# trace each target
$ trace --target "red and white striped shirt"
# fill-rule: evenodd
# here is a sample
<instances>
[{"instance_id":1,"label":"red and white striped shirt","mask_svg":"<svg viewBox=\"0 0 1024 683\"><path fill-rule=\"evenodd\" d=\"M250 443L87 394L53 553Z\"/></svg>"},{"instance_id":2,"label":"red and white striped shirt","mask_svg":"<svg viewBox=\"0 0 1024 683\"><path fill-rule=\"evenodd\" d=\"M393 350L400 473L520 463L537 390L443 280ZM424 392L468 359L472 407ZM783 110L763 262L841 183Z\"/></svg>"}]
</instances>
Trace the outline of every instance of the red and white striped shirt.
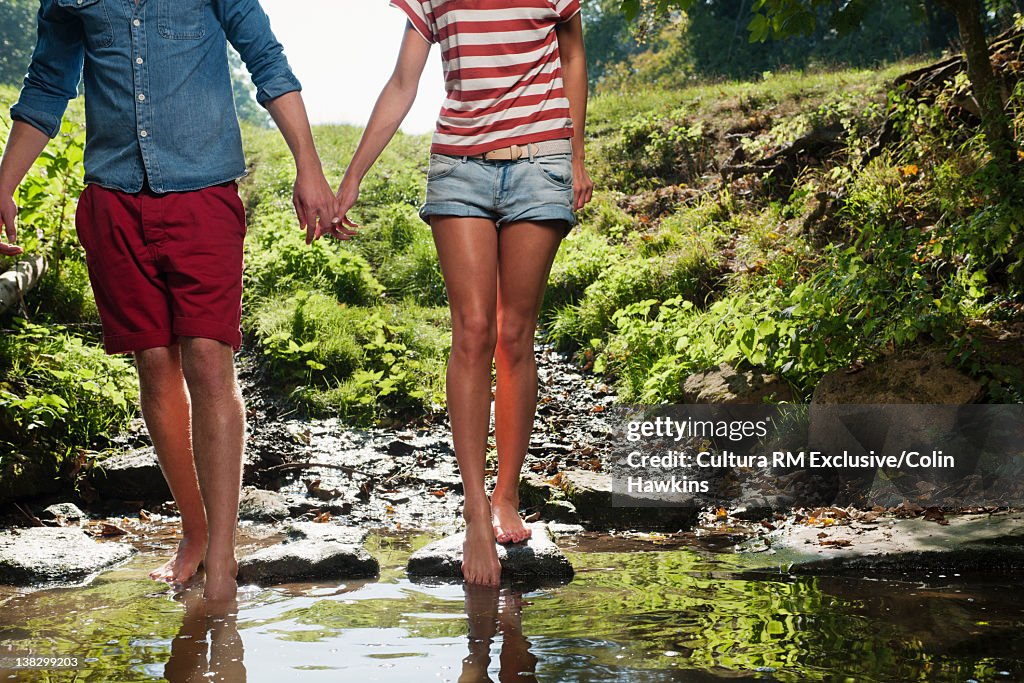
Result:
<instances>
[{"instance_id":1,"label":"red and white striped shirt","mask_svg":"<svg viewBox=\"0 0 1024 683\"><path fill-rule=\"evenodd\" d=\"M565 95L555 26L580 12L580 0L392 0L390 4L404 11L415 30L430 43L440 43L447 95L439 117L430 152L453 155L473 155L511 145L572 137L572 123L568 100Z\"/></svg>"}]
</instances>

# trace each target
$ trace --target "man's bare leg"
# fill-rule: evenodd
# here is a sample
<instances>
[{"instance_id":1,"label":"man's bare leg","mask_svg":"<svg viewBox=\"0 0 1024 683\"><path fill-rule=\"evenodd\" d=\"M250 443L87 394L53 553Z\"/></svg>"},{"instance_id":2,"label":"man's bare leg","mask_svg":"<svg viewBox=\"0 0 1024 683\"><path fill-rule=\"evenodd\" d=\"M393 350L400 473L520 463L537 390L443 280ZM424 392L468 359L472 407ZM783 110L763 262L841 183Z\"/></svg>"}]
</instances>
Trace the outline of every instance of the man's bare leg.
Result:
<instances>
[{"instance_id":1,"label":"man's bare leg","mask_svg":"<svg viewBox=\"0 0 1024 683\"><path fill-rule=\"evenodd\" d=\"M135 354L140 380L140 397L143 415L162 470L182 518L182 538L174 555L162 566L149 573L152 579L173 582L185 582L194 575L205 554L207 542L207 522L193 458L190 422L190 400L182 372L180 347L175 345L144 350Z\"/></svg>"},{"instance_id":2,"label":"man's bare leg","mask_svg":"<svg viewBox=\"0 0 1024 683\"><path fill-rule=\"evenodd\" d=\"M208 544L205 561L206 581L204 595L209 601L233 600L237 592L237 564L235 556L235 532L237 528L245 431L244 407L235 372L233 353L230 346L215 340L185 337L181 339L183 372L192 400L192 439L196 470L208 522Z\"/></svg>"},{"instance_id":3,"label":"man's bare leg","mask_svg":"<svg viewBox=\"0 0 1024 683\"><path fill-rule=\"evenodd\" d=\"M498 330L496 353L495 439L498 453L498 477L491 499L493 531L499 543L517 543L527 540L532 533L519 514L519 486L522 468L533 429L537 402L537 372L534 343L537 322L551 266L563 235L562 223L518 222L503 227L499 233L497 326Z\"/></svg>"},{"instance_id":4,"label":"man's bare leg","mask_svg":"<svg viewBox=\"0 0 1024 683\"><path fill-rule=\"evenodd\" d=\"M496 340L495 314L497 277L497 240L494 223L486 219L440 216L433 216L431 223L451 309L453 331L452 344L446 375L446 392L454 446L464 490L464 517L467 526L463 554L462 572L466 583L495 586L500 583L501 569L490 521L491 513L484 485L485 455L490 416L490 376Z\"/></svg>"}]
</instances>

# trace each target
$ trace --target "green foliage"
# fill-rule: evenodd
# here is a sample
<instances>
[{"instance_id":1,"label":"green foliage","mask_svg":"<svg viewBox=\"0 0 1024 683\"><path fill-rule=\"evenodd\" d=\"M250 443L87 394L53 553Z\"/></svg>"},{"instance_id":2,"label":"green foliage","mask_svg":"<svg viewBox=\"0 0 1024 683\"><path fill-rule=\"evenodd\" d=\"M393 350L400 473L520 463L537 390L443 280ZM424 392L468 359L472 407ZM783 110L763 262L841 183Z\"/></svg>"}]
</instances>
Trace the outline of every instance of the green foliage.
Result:
<instances>
[{"instance_id":1,"label":"green foliage","mask_svg":"<svg viewBox=\"0 0 1024 683\"><path fill-rule=\"evenodd\" d=\"M337 414L363 421L374 421L418 411L435 409L441 401L446 347L445 309L426 309L409 304L367 308L343 305L322 292L311 291L268 302L255 316L253 330L267 361L267 372L277 385L290 388L292 398L316 414Z\"/></svg>"},{"instance_id":2,"label":"green foliage","mask_svg":"<svg viewBox=\"0 0 1024 683\"><path fill-rule=\"evenodd\" d=\"M330 239L321 239L310 245L305 244L305 232L300 229L290 208L278 207L276 212L269 213L265 204L251 224L253 229L247 241L246 268L246 281L249 296L257 299L277 293L309 287L319 287L332 294L339 301L355 305L367 305L372 303L383 293L383 288L373 275L370 266L362 257Z\"/></svg>"},{"instance_id":3,"label":"green foliage","mask_svg":"<svg viewBox=\"0 0 1024 683\"><path fill-rule=\"evenodd\" d=\"M228 49L228 56L231 79L232 92L236 113L240 121L256 126L266 128L270 127L272 120L267 111L255 99L256 89L251 80L250 75L237 51L229 44Z\"/></svg>"},{"instance_id":4,"label":"green foliage","mask_svg":"<svg viewBox=\"0 0 1024 683\"><path fill-rule=\"evenodd\" d=\"M444 282L430 229L419 217L416 208L408 204L390 204L379 209L375 221L364 228L353 242L352 248L364 256L368 262L375 264L377 275L388 294L396 298L409 298L425 305L438 306L448 305Z\"/></svg>"},{"instance_id":5,"label":"green foliage","mask_svg":"<svg viewBox=\"0 0 1024 683\"><path fill-rule=\"evenodd\" d=\"M136 377L132 366L124 357L108 356L101 349L59 326L43 326L16 319L0 338L0 452L29 452L49 455L65 453L74 447L101 447L128 424L135 413Z\"/></svg>"},{"instance_id":6,"label":"green foliage","mask_svg":"<svg viewBox=\"0 0 1024 683\"><path fill-rule=\"evenodd\" d=\"M914 0L802 4L787 2L788 8L775 9L775 3L761 3L744 0L713 0L704 2L648 2L633 28L619 29L619 41L641 34L638 46L621 54L617 63L607 62L601 65L602 73L610 76L606 80L625 88L640 81L665 87L718 78L751 79L765 71L790 70L842 65L867 66L911 55L945 49L956 35L956 23L952 15L931 3ZM767 40L781 36L787 40Z\"/></svg>"},{"instance_id":7,"label":"green foliage","mask_svg":"<svg viewBox=\"0 0 1024 683\"><path fill-rule=\"evenodd\" d=\"M594 346L605 336L616 312L634 302L657 296L681 297L689 301L701 303L713 287L717 264L713 253L719 235L712 230L690 230L688 226L680 226L679 232L668 229L657 243L650 235L639 235L625 252L616 255L614 249L604 249L594 244L566 253L558 262L571 261L580 256L585 257L573 266L559 266L554 269L556 277L551 303L557 306L559 298L577 303L568 303L555 310L549 331L550 338L562 347ZM582 295L576 294L582 286Z\"/></svg>"},{"instance_id":8,"label":"green foliage","mask_svg":"<svg viewBox=\"0 0 1024 683\"><path fill-rule=\"evenodd\" d=\"M0 84L20 85L27 71L35 41L35 18L40 4L34 0L5 0L0 5Z\"/></svg>"},{"instance_id":9,"label":"green foliage","mask_svg":"<svg viewBox=\"0 0 1024 683\"><path fill-rule=\"evenodd\" d=\"M620 135L607 151L614 162L608 175L617 189L647 189L660 186L696 182L706 168L713 152L713 145L708 136L705 122L690 118L685 107L663 114L652 112L638 114L621 126Z\"/></svg>"}]
</instances>

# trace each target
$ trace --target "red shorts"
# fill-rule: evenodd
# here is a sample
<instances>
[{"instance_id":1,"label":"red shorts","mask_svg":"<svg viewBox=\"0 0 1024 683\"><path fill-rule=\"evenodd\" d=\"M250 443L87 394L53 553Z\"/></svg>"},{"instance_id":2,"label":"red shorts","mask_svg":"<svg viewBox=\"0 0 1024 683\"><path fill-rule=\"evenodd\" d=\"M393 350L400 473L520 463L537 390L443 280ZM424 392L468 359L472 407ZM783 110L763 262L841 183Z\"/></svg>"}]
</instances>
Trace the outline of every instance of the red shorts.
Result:
<instances>
[{"instance_id":1,"label":"red shorts","mask_svg":"<svg viewBox=\"0 0 1024 683\"><path fill-rule=\"evenodd\" d=\"M87 186L79 201L76 217L77 234L86 254L88 270L102 324L105 350L109 354L126 353L173 344L177 337L200 337L221 341L237 350L241 344L240 324L242 287L243 243L246 231L245 211L234 182L195 191L158 195L146 190L134 195L93 185Z\"/></svg>"}]
</instances>

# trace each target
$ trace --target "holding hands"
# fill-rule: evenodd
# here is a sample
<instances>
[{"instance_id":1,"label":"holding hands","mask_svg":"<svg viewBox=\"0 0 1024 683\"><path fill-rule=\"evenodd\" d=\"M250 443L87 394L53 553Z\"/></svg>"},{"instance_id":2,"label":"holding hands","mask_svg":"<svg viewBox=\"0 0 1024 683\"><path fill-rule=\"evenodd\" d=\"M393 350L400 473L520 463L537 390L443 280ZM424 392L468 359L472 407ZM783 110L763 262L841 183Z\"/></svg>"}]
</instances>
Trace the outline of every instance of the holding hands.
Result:
<instances>
[{"instance_id":1,"label":"holding hands","mask_svg":"<svg viewBox=\"0 0 1024 683\"><path fill-rule=\"evenodd\" d=\"M306 243L310 244L324 235L329 234L338 239L349 240L357 233L349 228L359 227L345 218L345 211L339 211L338 201L321 169L317 172L310 171L304 172L300 170L297 175L293 195L293 203L300 225L306 232Z\"/></svg>"}]
</instances>

